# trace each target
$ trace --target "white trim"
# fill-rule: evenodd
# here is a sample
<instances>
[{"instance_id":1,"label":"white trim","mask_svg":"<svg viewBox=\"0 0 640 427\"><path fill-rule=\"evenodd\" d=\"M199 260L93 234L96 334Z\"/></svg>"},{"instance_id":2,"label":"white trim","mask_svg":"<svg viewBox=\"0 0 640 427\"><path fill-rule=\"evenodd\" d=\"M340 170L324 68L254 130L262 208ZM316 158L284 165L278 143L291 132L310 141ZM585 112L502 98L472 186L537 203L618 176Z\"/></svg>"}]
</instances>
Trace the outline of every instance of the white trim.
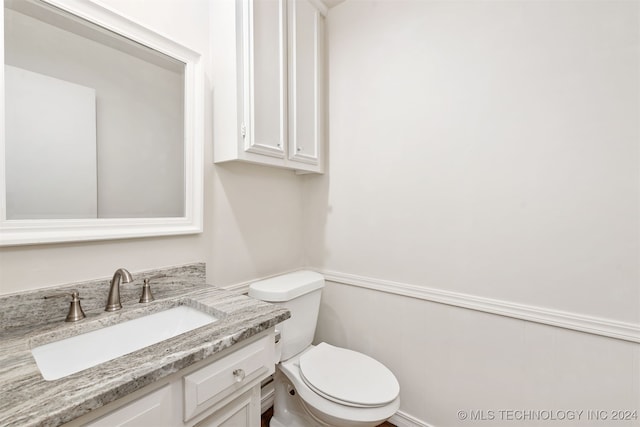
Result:
<instances>
[{"instance_id":1,"label":"white trim","mask_svg":"<svg viewBox=\"0 0 640 427\"><path fill-rule=\"evenodd\" d=\"M635 324L563 311L511 302L425 287L331 271L318 270L329 281L414 298L450 305L553 326L632 342L640 343L640 324Z\"/></svg>"},{"instance_id":2,"label":"white trim","mask_svg":"<svg viewBox=\"0 0 640 427\"><path fill-rule=\"evenodd\" d=\"M391 417L388 421L398 427L434 427L410 415L403 412L403 411L399 411Z\"/></svg>"},{"instance_id":3,"label":"white trim","mask_svg":"<svg viewBox=\"0 0 640 427\"><path fill-rule=\"evenodd\" d=\"M229 285L220 286L215 285L223 289L241 294L248 294L250 285L255 282L272 278L278 276L290 273L301 270L302 269L293 269L265 276L260 277L237 283Z\"/></svg>"},{"instance_id":4,"label":"white trim","mask_svg":"<svg viewBox=\"0 0 640 427\"><path fill-rule=\"evenodd\" d=\"M256 279L254 280L248 281L230 285L224 286L219 287L228 291L235 292L241 294L246 294L248 293L250 284L260 279Z\"/></svg>"},{"instance_id":5,"label":"white trim","mask_svg":"<svg viewBox=\"0 0 640 427\"><path fill-rule=\"evenodd\" d=\"M6 202L5 173L5 107L5 95L4 91L5 85L4 80L4 66L5 62L4 53L4 1L2 1L2 8L0 11L0 36L3 40L0 44L0 58L3 62L3 65L0 70L0 229L2 224L6 219Z\"/></svg>"},{"instance_id":6,"label":"white trim","mask_svg":"<svg viewBox=\"0 0 640 427\"><path fill-rule=\"evenodd\" d=\"M320 13L323 17L326 17L328 13L328 7L323 0L308 0Z\"/></svg>"}]
</instances>

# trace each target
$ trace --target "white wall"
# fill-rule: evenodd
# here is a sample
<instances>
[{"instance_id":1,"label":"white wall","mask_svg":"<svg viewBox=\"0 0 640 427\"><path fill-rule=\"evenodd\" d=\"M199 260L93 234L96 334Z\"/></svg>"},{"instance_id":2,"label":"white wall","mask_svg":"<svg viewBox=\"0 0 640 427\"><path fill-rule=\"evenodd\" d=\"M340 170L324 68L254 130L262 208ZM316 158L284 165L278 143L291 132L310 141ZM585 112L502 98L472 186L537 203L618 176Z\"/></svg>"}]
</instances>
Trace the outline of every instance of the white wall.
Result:
<instances>
[{"instance_id":1,"label":"white wall","mask_svg":"<svg viewBox=\"0 0 640 427\"><path fill-rule=\"evenodd\" d=\"M640 302L639 55L639 2L371 1L347 1L330 10L328 19L330 148L329 175L305 178L305 245L308 264L360 288L332 282L325 292L317 339L366 351L389 365L400 376L403 412L435 426L465 425L456 419L456 409L493 409L640 408L640 354L639 345L455 307L472 301L483 310L494 302L515 307L516 313L556 314L614 328L622 326L640 338ZM363 289L382 288L421 299ZM454 306L427 302L441 296Z\"/></svg>"},{"instance_id":2,"label":"white wall","mask_svg":"<svg viewBox=\"0 0 640 427\"><path fill-rule=\"evenodd\" d=\"M316 339L371 355L391 369L400 382L401 414L390 420L400 427L426 425L438 427L486 425L491 426L589 426L608 427L616 424L609 411L609 419L597 421L586 414L591 410L640 410L640 352L638 344L432 302L329 282L324 290ZM528 422L510 421L502 410L541 411L584 411L580 418L554 422L534 419ZM458 418L458 411L463 411L471 418L471 411L483 411L485 421ZM629 426L640 426L638 419L625 422Z\"/></svg>"},{"instance_id":3,"label":"white wall","mask_svg":"<svg viewBox=\"0 0 640 427\"><path fill-rule=\"evenodd\" d=\"M6 219L97 218L96 124L95 97L94 89L19 68L4 65L5 103L11 106L5 113L5 141L4 145L6 200Z\"/></svg>"},{"instance_id":4,"label":"white wall","mask_svg":"<svg viewBox=\"0 0 640 427\"><path fill-rule=\"evenodd\" d=\"M0 294L52 286L69 282L110 276L117 267L125 267L133 271L192 262L206 262L209 284L228 285L297 268L301 263L301 182L292 172L249 165L230 165L214 168L212 160L212 122L207 119L205 131L205 216L204 233L198 235L95 242L76 244L58 244L0 248ZM205 0L172 1L144 0L132 2L128 0L108 0L103 2L120 11L125 15L204 54L207 67L209 63L209 3ZM211 97L212 83L207 76L205 86L205 117L212 117Z\"/></svg>"},{"instance_id":5,"label":"white wall","mask_svg":"<svg viewBox=\"0 0 640 427\"><path fill-rule=\"evenodd\" d=\"M323 270L369 278L374 285L385 279L420 288L450 291L638 324L640 317L640 295L638 289L638 4L634 2L492 2L370 1L356 0L341 4L329 12L330 144L329 174L305 177L303 186L291 172L248 165L212 166L211 123L207 122L205 158L205 231L202 235L8 248L0 249L0 292L5 293L106 276L122 265L132 271L196 261L207 261L209 283L225 285L295 268L305 262ZM512 422L458 422L457 410L546 409L630 409L640 401L640 350L633 343L337 283L329 283L324 294L317 339L367 352L389 366L402 382L402 413L434 426L519 424ZM207 54L209 33L206 0L104 0L108 4L179 41ZM211 101L207 95L206 114L211 118ZM301 259L303 237L306 260Z\"/></svg>"}]
</instances>

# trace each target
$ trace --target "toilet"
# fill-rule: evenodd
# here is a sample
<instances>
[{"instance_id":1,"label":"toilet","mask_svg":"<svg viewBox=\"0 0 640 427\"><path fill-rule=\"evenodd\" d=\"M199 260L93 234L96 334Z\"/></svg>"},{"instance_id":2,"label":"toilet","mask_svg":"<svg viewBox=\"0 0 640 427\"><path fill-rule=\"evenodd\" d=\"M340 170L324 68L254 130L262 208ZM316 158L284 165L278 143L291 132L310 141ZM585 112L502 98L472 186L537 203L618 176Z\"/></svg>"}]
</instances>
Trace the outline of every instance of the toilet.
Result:
<instances>
[{"instance_id":1,"label":"toilet","mask_svg":"<svg viewBox=\"0 0 640 427\"><path fill-rule=\"evenodd\" d=\"M277 347L275 382L274 413L269 427L309 427L322 426L345 427L375 427L391 417L399 408L399 384L392 372L378 361L361 353L323 343L312 345L317 321L324 278L321 274L310 271L299 271L256 282L250 285L249 296L287 308L291 313L291 318L277 326L281 337Z\"/></svg>"}]
</instances>

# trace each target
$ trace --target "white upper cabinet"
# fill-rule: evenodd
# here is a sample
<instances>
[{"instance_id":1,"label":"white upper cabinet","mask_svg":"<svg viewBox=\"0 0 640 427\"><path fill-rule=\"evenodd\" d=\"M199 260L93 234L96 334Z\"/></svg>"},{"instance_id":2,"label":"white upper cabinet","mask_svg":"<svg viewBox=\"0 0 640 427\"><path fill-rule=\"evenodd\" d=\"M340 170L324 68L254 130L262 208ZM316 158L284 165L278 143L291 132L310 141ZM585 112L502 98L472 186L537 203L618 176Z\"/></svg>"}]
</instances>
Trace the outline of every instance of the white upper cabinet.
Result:
<instances>
[{"instance_id":1,"label":"white upper cabinet","mask_svg":"<svg viewBox=\"0 0 640 427\"><path fill-rule=\"evenodd\" d=\"M212 29L214 96L214 159L215 163L237 160L293 169L300 172L323 172L324 131L323 100L324 18L327 8L318 0L238 0L233 4L229 2L212 2Z\"/></svg>"},{"instance_id":2,"label":"white upper cabinet","mask_svg":"<svg viewBox=\"0 0 640 427\"><path fill-rule=\"evenodd\" d=\"M241 3L242 23L243 96L243 125L244 149L249 152L284 158L287 139L287 123L286 26L286 8L283 0L248 0Z\"/></svg>"},{"instance_id":3,"label":"white upper cabinet","mask_svg":"<svg viewBox=\"0 0 640 427\"><path fill-rule=\"evenodd\" d=\"M290 108L289 119L289 159L314 165L318 165L320 161L320 152L323 133L322 109L322 87L323 23L324 19L317 7L306 0L289 0L288 4L289 56L289 104Z\"/></svg>"}]
</instances>

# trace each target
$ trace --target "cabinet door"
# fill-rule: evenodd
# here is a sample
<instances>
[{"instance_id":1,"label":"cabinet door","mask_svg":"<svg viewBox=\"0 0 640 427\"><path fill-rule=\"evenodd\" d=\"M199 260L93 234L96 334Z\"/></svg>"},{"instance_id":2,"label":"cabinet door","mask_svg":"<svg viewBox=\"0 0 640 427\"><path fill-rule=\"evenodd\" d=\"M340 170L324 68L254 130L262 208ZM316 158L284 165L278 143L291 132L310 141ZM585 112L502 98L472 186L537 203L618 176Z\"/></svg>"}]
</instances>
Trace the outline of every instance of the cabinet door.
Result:
<instances>
[{"instance_id":1,"label":"cabinet door","mask_svg":"<svg viewBox=\"0 0 640 427\"><path fill-rule=\"evenodd\" d=\"M184 422L188 421L218 404L218 403L237 392L253 381L260 381L274 372L274 337L270 335L248 345L221 359L184 376L183 380L184 388Z\"/></svg>"},{"instance_id":2,"label":"cabinet door","mask_svg":"<svg viewBox=\"0 0 640 427\"><path fill-rule=\"evenodd\" d=\"M172 404L172 395L170 385L166 385L158 390L150 393L85 425L93 427L146 427L150 426L161 427L165 426L168 427L175 425L174 420L174 413L175 409Z\"/></svg>"},{"instance_id":3,"label":"cabinet door","mask_svg":"<svg viewBox=\"0 0 640 427\"><path fill-rule=\"evenodd\" d=\"M256 427L260 426L260 385L258 384L248 391L241 395L223 408L198 423L195 427Z\"/></svg>"},{"instance_id":4,"label":"cabinet door","mask_svg":"<svg viewBox=\"0 0 640 427\"><path fill-rule=\"evenodd\" d=\"M287 114L286 95L286 0L242 0L243 38L243 122L244 148L247 152L283 158L285 154L286 138L286 118Z\"/></svg>"},{"instance_id":5,"label":"cabinet door","mask_svg":"<svg viewBox=\"0 0 640 427\"><path fill-rule=\"evenodd\" d=\"M288 0L288 6L289 50L290 54L289 63L289 159L312 164L318 164L320 153L322 137L322 121L323 107L322 100L323 42L323 28L324 18L314 4L307 0Z\"/></svg>"}]
</instances>

